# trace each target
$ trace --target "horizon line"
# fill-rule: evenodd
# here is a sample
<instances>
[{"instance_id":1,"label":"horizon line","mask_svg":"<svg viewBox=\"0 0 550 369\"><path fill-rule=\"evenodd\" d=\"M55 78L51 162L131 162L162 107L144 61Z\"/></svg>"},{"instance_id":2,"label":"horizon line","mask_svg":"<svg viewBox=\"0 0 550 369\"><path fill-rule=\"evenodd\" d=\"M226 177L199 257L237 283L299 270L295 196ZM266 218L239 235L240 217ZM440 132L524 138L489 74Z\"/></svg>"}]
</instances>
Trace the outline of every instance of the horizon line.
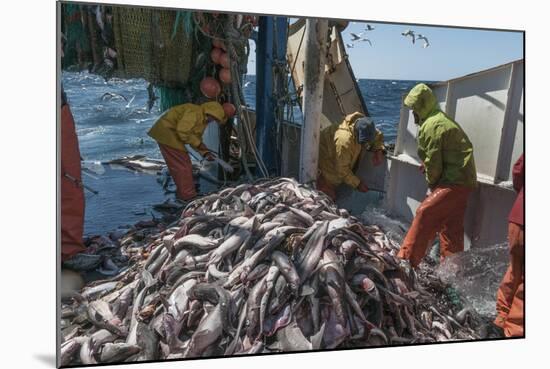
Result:
<instances>
[{"instance_id":1,"label":"horizon line","mask_svg":"<svg viewBox=\"0 0 550 369\"><path fill-rule=\"evenodd\" d=\"M407 81L416 82L420 81L433 82L440 82L443 80L429 79L411 79L391 78L376 78L364 77L360 77L355 79L360 80L362 79L365 80L379 80L398 81ZM244 75L247 76L256 76L256 74L250 74L248 73Z\"/></svg>"}]
</instances>

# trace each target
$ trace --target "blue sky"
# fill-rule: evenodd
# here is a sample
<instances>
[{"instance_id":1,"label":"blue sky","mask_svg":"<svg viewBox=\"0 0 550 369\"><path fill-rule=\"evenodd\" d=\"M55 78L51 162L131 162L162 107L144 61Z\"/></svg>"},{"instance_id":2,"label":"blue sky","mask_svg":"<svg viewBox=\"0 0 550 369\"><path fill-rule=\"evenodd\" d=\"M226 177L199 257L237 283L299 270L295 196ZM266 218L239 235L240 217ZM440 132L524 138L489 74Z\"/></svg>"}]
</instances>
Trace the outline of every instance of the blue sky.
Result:
<instances>
[{"instance_id":1,"label":"blue sky","mask_svg":"<svg viewBox=\"0 0 550 369\"><path fill-rule=\"evenodd\" d=\"M349 58L357 78L423 80L445 80L471 73L523 58L523 36L522 32L492 31L394 24L368 23L376 28L368 33L363 30L368 22L351 22L343 32L344 43L349 43L351 39L350 32L361 33L372 41L372 47L366 42L357 42L353 48L347 48ZM417 42L413 45L410 39L401 35L407 28L427 36L431 45L427 48L422 48L423 41ZM255 74L255 61L255 55L251 53L248 69L250 74Z\"/></svg>"}]
</instances>

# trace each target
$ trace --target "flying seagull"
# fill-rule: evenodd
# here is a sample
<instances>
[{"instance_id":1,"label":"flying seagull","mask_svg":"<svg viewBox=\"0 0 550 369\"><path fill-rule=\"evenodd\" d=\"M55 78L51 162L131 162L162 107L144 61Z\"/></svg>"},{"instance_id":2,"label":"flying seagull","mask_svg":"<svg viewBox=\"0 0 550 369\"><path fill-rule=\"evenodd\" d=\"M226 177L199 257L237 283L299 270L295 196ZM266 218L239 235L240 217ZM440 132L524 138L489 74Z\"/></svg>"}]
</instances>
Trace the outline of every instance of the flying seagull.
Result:
<instances>
[{"instance_id":1,"label":"flying seagull","mask_svg":"<svg viewBox=\"0 0 550 369\"><path fill-rule=\"evenodd\" d=\"M371 31L375 29L375 27L373 27L369 24L367 24L365 30L367 31Z\"/></svg>"},{"instance_id":2,"label":"flying seagull","mask_svg":"<svg viewBox=\"0 0 550 369\"><path fill-rule=\"evenodd\" d=\"M371 41L367 38L363 38L360 40L358 41L365 41L369 43L371 47L372 45Z\"/></svg>"},{"instance_id":3,"label":"flying seagull","mask_svg":"<svg viewBox=\"0 0 550 369\"><path fill-rule=\"evenodd\" d=\"M424 42L423 47L426 48L430 46L429 41L426 36L425 36L421 34L417 34L416 39L419 40L424 40Z\"/></svg>"},{"instance_id":4,"label":"flying seagull","mask_svg":"<svg viewBox=\"0 0 550 369\"><path fill-rule=\"evenodd\" d=\"M353 44L347 43L346 42L346 46L349 48L353 48L355 46Z\"/></svg>"},{"instance_id":5,"label":"flying seagull","mask_svg":"<svg viewBox=\"0 0 550 369\"><path fill-rule=\"evenodd\" d=\"M409 36L412 38L412 42L414 45L415 41L415 35L414 31L410 30L406 30L405 32L401 33L402 35L406 37Z\"/></svg>"},{"instance_id":6,"label":"flying seagull","mask_svg":"<svg viewBox=\"0 0 550 369\"><path fill-rule=\"evenodd\" d=\"M125 96L119 94L108 92L106 92L106 93L102 95L101 100L112 99L124 99L125 101L129 101L128 100Z\"/></svg>"},{"instance_id":7,"label":"flying seagull","mask_svg":"<svg viewBox=\"0 0 550 369\"><path fill-rule=\"evenodd\" d=\"M361 33L358 35L352 32L349 34L352 36L352 40L351 41L353 42L361 39L361 37L362 33Z\"/></svg>"},{"instance_id":8,"label":"flying seagull","mask_svg":"<svg viewBox=\"0 0 550 369\"><path fill-rule=\"evenodd\" d=\"M129 101L127 105L126 104L126 109L128 109L132 106L131 105L133 102L136 96L135 94Z\"/></svg>"}]
</instances>

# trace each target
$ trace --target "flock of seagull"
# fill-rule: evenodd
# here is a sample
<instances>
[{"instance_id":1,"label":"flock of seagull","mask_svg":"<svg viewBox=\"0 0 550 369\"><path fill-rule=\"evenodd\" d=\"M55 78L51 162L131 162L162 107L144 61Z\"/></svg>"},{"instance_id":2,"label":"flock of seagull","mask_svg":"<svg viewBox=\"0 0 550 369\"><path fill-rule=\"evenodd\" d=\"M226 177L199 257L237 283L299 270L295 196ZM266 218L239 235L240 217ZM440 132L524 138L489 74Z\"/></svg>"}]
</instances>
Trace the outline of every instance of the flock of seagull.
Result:
<instances>
[{"instance_id":1,"label":"flock of seagull","mask_svg":"<svg viewBox=\"0 0 550 369\"><path fill-rule=\"evenodd\" d=\"M415 40L423 40L424 42L423 47L426 48L430 46L429 41L425 36L419 33L417 34L415 34L415 32L409 29L405 30L407 31L400 33L405 37L411 37L411 40L413 44L415 44Z\"/></svg>"},{"instance_id":2,"label":"flock of seagull","mask_svg":"<svg viewBox=\"0 0 550 369\"><path fill-rule=\"evenodd\" d=\"M363 32L362 32L358 34L351 32L350 31L351 38L352 36L351 43L346 43L347 48L353 48L355 44L355 42L368 42L370 46L372 46L372 42L367 38L363 36ZM375 27L373 27L369 24L367 24L365 30L366 32L371 31L375 29Z\"/></svg>"},{"instance_id":3,"label":"flock of seagull","mask_svg":"<svg viewBox=\"0 0 550 369\"><path fill-rule=\"evenodd\" d=\"M411 38L412 44L419 40L424 40L423 49L429 47L430 45L428 38L420 33L416 34L413 30L408 29L401 33L402 36ZM371 47L372 45L371 40L363 36L364 32L357 34L353 32L350 32L351 38L350 43L346 43L347 48L355 48L355 43L360 42L368 42ZM365 30L366 32L374 30L376 28L367 23Z\"/></svg>"}]
</instances>

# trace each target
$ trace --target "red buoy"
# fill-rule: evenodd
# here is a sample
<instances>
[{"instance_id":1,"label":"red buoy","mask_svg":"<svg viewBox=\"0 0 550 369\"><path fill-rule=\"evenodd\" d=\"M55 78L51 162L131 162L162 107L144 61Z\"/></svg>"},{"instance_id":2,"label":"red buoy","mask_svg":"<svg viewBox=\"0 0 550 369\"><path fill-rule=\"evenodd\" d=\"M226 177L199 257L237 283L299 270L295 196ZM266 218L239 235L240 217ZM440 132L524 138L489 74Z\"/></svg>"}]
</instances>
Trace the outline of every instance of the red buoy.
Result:
<instances>
[{"instance_id":1,"label":"red buoy","mask_svg":"<svg viewBox=\"0 0 550 369\"><path fill-rule=\"evenodd\" d=\"M219 73L219 77L222 82L228 84L230 84L232 80L230 70L227 68L222 68Z\"/></svg>"},{"instance_id":2,"label":"red buoy","mask_svg":"<svg viewBox=\"0 0 550 369\"><path fill-rule=\"evenodd\" d=\"M211 77L205 77L200 83L200 89L204 96L205 96L209 98L214 98L218 96L221 92L221 87L218 81L215 79Z\"/></svg>"},{"instance_id":3,"label":"red buoy","mask_svg":"<svg viewBox=\"0 0 550 369\"><path fill-rule=\"evenodd\" d=\"M230 66L230 59L228 53L225 52L221 54L219 60L219 64L224 68L229 68Z\"/></svg>"},{"instance_id":4,"label":"red buoy","mask_svg":"<svg viewBox=\"0 0 550 369\"><path fill-rule=\"evenodd\" d=\"M212 42L212 46L218 48L222 48L220 49L226 50L226 48L224 44L221 40L217 39L214 39Z\"/></svg>"},{"instance_id":5,"label":"red buoy","mask_svg":"<svg viewBox=\"0 0 550 369\"><path fill-rule=\"evenodd\" d=\"M215 64L220 64L220 58L223 52L221 49L216 47L211 50L211 55L210 53L211 59Z\"/></svg>"},{"instance_id":6,"label":"red buoy","mask_svg":"<svg viewBox=\"0 0 550 369\"><path fill-rule=\"evenodd\" d=\"M222 105L225 114L227 118L230 118L234 116L236 112L236 109L234 105L230 103L227 102Z\"/></svg>"}]
</instances>

